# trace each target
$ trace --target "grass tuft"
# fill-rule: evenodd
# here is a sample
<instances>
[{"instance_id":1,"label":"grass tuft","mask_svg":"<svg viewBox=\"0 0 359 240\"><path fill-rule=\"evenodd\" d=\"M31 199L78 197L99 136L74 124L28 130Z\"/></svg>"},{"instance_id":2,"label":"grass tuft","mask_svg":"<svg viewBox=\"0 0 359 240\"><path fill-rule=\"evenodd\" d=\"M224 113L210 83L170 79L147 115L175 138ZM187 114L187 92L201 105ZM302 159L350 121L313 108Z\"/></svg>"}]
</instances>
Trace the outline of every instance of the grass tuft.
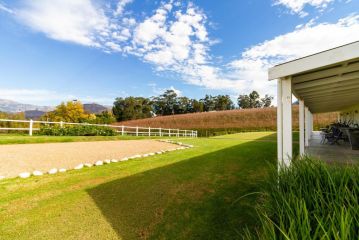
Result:
<instances>
[{"instance_id":1,"label":"grass tuft","mask_svg":"<svg viewBox=\"0 0 359 240\"><path fill-rule=\"evenodd\" d=\"M273 173L265 194L265 201L257 209L260 220L260 226L254 231L246 230L245 237L247 239L339 239L343 240L356 239L359 235L359 166L350 166L328 165L319 161L305 157L292 162L292 166Z\"/></svg>"}]
</instances>

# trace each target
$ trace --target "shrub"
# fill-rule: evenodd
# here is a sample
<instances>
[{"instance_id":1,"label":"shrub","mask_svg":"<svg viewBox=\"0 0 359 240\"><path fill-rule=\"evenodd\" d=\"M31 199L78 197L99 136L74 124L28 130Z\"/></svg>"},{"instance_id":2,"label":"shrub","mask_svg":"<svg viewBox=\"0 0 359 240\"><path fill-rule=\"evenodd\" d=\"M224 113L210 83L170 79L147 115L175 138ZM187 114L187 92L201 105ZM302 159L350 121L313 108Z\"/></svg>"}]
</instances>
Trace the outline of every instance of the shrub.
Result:
<instances>
[{"instance_id":1,"label":"shrub","mask_svg":"<svg viewBox=\"0 0 359 240\"><path fill-rule=\"evenodd\" d=\"M62 136L112 136L116 135L116 131L113 129L109 127L96 126L88 125L81 125L67 126L63 127L57 126L42 125L39 130L38 133L40 135Z\"/></svg>"},{"instance_id":2,"label":"shrub","mask_svg":"<svg viewBox=\"0 0 359 240\"><path fill-rule=\"evenodd\" d=\"M265 202L258 207L258 212L261 225L255 232L251 232L247 229L245 236L246 239L342 239L358 239L359 233L359 166L339 166L327 165L321 162L305 158L293 162L292 166L280 171L278 175L274 173L268 187L268 191L264 195Z\"/></svg>"}]
</instances>

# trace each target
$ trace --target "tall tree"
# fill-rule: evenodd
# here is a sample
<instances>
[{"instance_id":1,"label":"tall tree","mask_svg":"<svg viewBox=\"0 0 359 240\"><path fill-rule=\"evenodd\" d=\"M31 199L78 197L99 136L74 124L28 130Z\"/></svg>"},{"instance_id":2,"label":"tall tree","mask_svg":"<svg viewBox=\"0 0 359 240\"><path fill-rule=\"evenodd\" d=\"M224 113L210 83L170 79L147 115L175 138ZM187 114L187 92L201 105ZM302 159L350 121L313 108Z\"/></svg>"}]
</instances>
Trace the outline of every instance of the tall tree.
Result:
<instances>
[{"instance_id":1,"label":"tall tree","mask_svg":"<svg viewBox=\"0 0 359 240\"><path fill-rule=\"evenodd\" d=\"M240 95L237 100L237 101L239 108L244 109L251 108L251 103L250 99L248 95Z\"/></svg>"},{"instance_id":2,"label":"tall tree","mask_svg":"<svg viewBox=\"0 0 359 240\"><path fill-rule=\"evenodd\" d=\"M262 105L264 108L269 107L271 107L271 102L272 104L273 97L268 95L267 93L264 98L261 99Z\"/></svg>"},{"instance_id":3,"label":"tall tree","mask_svg":"<svg viewBox=\"0 0 359 240\"><path fill-rule=\"evenodd\" d=\"M137 97L129 97L125 98L116 98L113 108L113 113L118 121L131 120L136 119L147 118L152 116L151 111L152 113L152 103L149 98Z\"/></svg>"},{"instance_id":4,"label":"tall tree","mask_svg":"<svg viewBox=\"0 0 359 240\"><path fill-rule=\"evenodd\" d=\"M224 110L229 110L234 108L233 103L229 95L219 95L215 97L215 110L219 111Z\"/></svg>"}]
</instances>

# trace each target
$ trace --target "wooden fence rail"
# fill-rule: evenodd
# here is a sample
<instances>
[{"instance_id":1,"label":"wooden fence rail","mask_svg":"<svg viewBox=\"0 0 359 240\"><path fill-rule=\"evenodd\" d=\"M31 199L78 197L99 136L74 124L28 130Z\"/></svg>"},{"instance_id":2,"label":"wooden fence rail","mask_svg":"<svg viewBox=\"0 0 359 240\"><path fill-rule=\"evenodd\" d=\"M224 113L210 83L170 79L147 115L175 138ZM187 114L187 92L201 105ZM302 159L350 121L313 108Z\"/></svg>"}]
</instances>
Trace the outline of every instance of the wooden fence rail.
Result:
<instances>
[{"instance_id":1,"label":"wooden fence rail","mask_svg":"<svg viewBox=\"0 0 359 240\"><path fill-rule=\"evenodd\" d=\"M184 137L197 138L197 131L193 130L172 129L164 128L139 127L119 125L99 124L82 123L60 122L45 121L25 120L0 119L0 131L24 131L28 132L31 137L34 131L40 130L40 125L58 125L63 128L66 125L77 125L94 126L109 127L113 128L122 135L145 136L158 136L162 137L166 136L173 137Z\"/></svg>"}]
</instances>

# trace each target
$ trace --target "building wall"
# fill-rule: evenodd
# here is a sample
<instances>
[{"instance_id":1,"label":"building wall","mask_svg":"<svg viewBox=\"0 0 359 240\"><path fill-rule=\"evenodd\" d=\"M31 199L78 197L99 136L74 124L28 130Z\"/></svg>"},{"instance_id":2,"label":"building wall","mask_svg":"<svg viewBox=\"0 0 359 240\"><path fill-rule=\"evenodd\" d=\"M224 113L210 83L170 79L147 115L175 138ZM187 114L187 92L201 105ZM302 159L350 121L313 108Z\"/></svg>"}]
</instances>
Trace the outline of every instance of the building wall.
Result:
<instances>
[{"instance_id":1,"label":"building wall","mask_svg":"<svg viewBox=\"0 0 359 240\"><path fill-rule=\"evenodd\" d=\"M350 122L352 126L356 124L359 124L359 104L354 106L353 106L344 110L340 112L340 120L343 122Z\"/></svg>"}]
</instances>

